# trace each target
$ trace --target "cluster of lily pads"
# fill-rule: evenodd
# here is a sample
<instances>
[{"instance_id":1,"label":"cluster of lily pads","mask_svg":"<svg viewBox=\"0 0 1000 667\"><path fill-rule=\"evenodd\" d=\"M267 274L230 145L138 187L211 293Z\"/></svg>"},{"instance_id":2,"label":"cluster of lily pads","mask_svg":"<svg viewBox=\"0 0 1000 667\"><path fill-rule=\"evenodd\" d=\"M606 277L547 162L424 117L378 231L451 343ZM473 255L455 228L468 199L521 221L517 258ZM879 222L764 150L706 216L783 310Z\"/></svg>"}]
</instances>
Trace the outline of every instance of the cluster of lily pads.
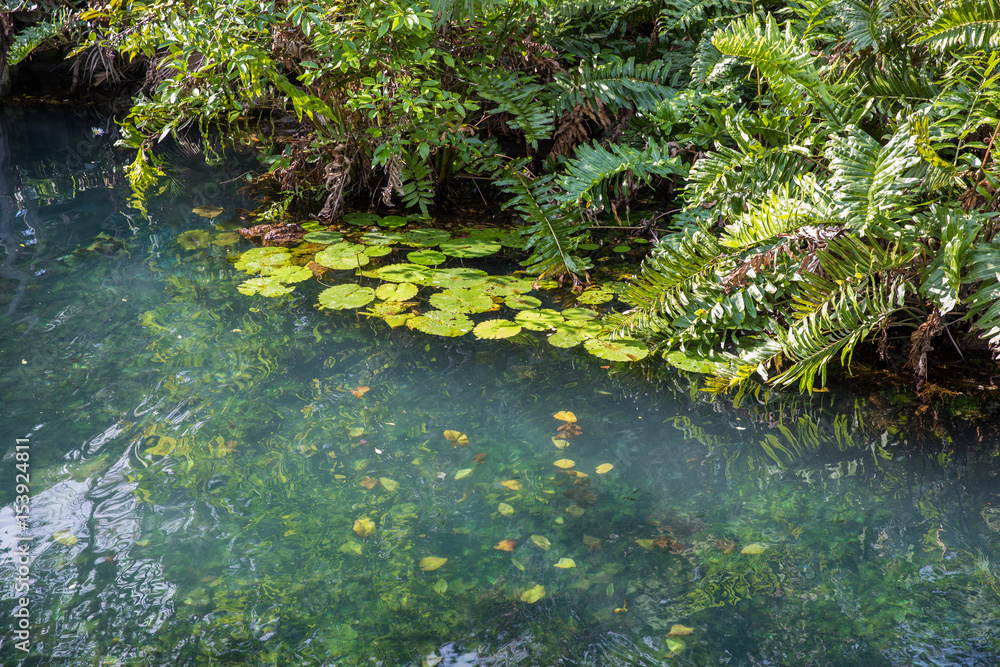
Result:
<instances>
[{"instance_id":1,"label":"cluster of lily pads","mask_svg":"<svg viewBox=\"0 0 1000 667\"><path fill-rule=\"evenodd\" d=\"M365 316L381 318L391 327L405 326L428 334L453 337L471 333L479 339L500 339L513 337L524 331L545 332L551 345L567 348L582 344L591 354L610 361L636 361L648 355L647 347L634 340L611 340L598 308L616 298L613 290L606 286L592 286L575 296L572 308L546 308L543 299L529 293L558 289L556 281L534 279L520 275L492 275L478 268L440 266L452 259L464 260L485 258L501 252L503 248L524 249L525 239L522 230L468 229L457 239L447 230L427 228L401 229L410 223L402 216L381 217L368 213L350 213L343 218L346 224L367 229L333 229L306 222L305 243L294 249L279 247L256 247L241 254L235 268L253 275L237 287L242 294L275 297L293 292L295 284L315 276L328 278L335 272L354 271L353 279L329 287L319 294L318 307L331 310L359 309ZM508 315L475 320L471 316L502 311ZM375 287L358 283L358 276L381 281Z\"/></svg>"}]
</instances>

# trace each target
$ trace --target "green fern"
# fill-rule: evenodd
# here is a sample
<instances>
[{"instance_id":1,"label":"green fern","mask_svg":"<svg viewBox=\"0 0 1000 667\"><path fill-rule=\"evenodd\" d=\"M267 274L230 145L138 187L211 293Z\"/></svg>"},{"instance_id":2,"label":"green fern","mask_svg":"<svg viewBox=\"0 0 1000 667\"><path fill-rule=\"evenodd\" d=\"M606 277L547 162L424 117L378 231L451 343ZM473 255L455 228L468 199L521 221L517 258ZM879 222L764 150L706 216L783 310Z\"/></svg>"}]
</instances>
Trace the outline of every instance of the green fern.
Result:
<instances>
[{"instance_id":1,"label":"green fern","mask_svg":"<svg viewBox=\"0 0 1000 667\"><path fill-rule=\"evenodd\" d=\"M9 66L16 65L25 59L38 47L44 43L52 41L56 38L62 36L66 29L74 23L73 12L69 9L61 9L54 14L51 19L44 21L23 29L17 33L7 53L7 61Z\"/></svg>"},{"instance_id":2,"label":"green fern","mask_svg":"<svg viewBox=\"0 0 1000 667\"><path fill-rule=\"evenodd\" d=\"M554 112L561 114L580 106L594 106L601 104L617 109L634 108L648 110L654 109L661 102L672 97L677 91L664 83L670 76L670 64L659 60L638 65L632 57L624 61L615 61L594 66L583 63L575 73L557 72L553 84L558 92L553 103Z\"/></svg>"},{"instance_id":3,"label":"green fern","mask_svg":"<svg viewBox=\"0 0 1000 667\"><path fill-rule=\"evenodd\" d=\"M505 112L511 115L507 125L524 133L526 142L533 148L537 149L539 141L551 138L554 114L552 109L544 103L544 87L534 82L534 78L510 72L480 73L467 70L464 75L475 84L478 95L497 104L497 108L490 111L491 114Z\"/></svg>"},{"instance_id":4,"label":"green fern","mask_svg":"<svg viewBox=\"0 0 1000 667\"><path fill-rule=\"evenodd\" d=\"M831 223L831 203L823 197L813 178L807 178L800 181L794 191L787 182L754 205L726 228L720 243L724 246L733 250L748 249L766 242L772 242L782 235L786 235L806 225L825 225ZM808 192L808 196L804 197L797 190Z\"/></svg>"},{"instance_id":5,"label":"green fern","mask_svg":"<svg viewBox=\"0 0 1000 667\"><path fill-rule=\"evenodd\" d=\"M1000 49L1000 2L996 0L964 0L940 13L930 26L926 28L916 42L926 44L933 49L941 51L959 48L991 50Z\"/></svg>"},{"instance_id":6,"label":"green fern","mask_svg":"<svg viewBox=\"0 0 1000 667\"><path fill-rule=\"evenodd\" d=\"M607 149L596 143L578 146L574 157L568 163L560 182L565 192L563 199L568 202L582 202L591 207L599 208L609 208L612 200L626 197L627 182L634 176L651 185L652 176L664 178L683 173L687 171L677 158L670 158L656 143L641 151L621 144L613 144Z\"/></svg>"}]
</instances>

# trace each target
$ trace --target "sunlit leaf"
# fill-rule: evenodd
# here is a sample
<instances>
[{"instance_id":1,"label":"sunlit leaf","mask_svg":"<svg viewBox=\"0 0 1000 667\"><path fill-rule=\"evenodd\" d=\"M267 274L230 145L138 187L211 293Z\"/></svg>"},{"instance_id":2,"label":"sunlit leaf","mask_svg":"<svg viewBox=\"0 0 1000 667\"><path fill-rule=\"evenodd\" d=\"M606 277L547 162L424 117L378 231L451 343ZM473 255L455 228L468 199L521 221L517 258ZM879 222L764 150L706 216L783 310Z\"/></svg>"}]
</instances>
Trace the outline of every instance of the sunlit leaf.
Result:
<instances>
[{"instance_id":1,"label":"sunlit leaf","mask_svg":"<svg viewBox=\"0 0 1000 667\"><path fill-rule=\"evenodd\" d=\"M677 624L672 626L668 636L680 636L689 635L694 632L694 628L692 628Z\"/></svg>"},{"instance_id":2,"label":"sunlit leaf","mask_svg":"<svg viewBox=\"0 0 1000 667\"><path fill-rule=\"evenodd\" d=\"M559 411L552 416L556 419L567 422L576 422L577 418L573 412L567 411Z\"/></svg>"},{"instance_id":3,"label":"sunlit leaf","mask_svg":"<svg viewBox=\"0 0 1000 667\"><path fill-rule=\"evenodd\" d=\"M597 466L595 470L597 474L606 474L614 468L613 464L608 463L604 463Z\"/></svg>"},{"instance_id":4,"label":"sunlit leaf","mask_svg":"<svg viewBox=\"0 0 1000 667\"><path fill-rule=\"evenodd\" d=\"M442 579L438 579L433 586L433 590L437 593L442 595L446 593L448 589L448 584L446 580Z\"/></svg>"},{"instance_id":5,"label":"sunlit leaf","mask_svg":"<svg viewBox=\"0 0 1000 667\"><path fill-rule=\"evenodd\" d=\"M350 390L351 394L360 399L371 389L367 386L360 386L356 389Z\"/></svg>"},{"instance_id":6,"label":"sunlit leaf","mask_svg":"<svg viewBox=\"0 0 1000 667\"><path fill-rule=\"evenodd\" d=\"M462 479L470 475L474 470L470 468L468 469L462 469L456 472L454 479L458 480Z\"/></svg>"},{"instance_id":7,"label":"sunlit leaf","mask_svg":"<svg viewBox=\"0 0 1000 667\"><path fill-rule=\"evenodd\" d=\"M192 212L202 217L211 219L216 217L223 213L225 209L218 207L197 207L191 210Z\"/></svg>"},{"instance_id":8,"label":"sunlit leaf","mask_svg":"<svg viewBox=\"0 0 1000 667\"><path fill-rule=\"evenodd\" d=\"M585 290L577 297L577 301L582 304L595 305L601 304L611 300L615 297L614 293L602 287L593 287Z\"/></svg>"},{"instance_id":9,"label":"sunlit leaf","mask_svg":"<svg viewBox=\"0 0 1000 667\"><path fill-rule=\"evenodd\" d=\"M419 565L421 570L426 571L433 571L444 565L448 559L434 556L427 556L420 560Z\"/></svg>"},{"instance_id":10,"label":"sunlit leaf","mask_svg":"<svg viewBox=\"0 0 1000 667\"><path fill-rule=\"evenodd\" d=\"M516 547L516 542L512 539L504 539L499 542L493 548L497 550L509 552L513 551Z\"/></svg>"},{"instance_id":11,"label":"sunlit leaf","mask_svg":"<svg viewBox=\"0 0 1000 667\"><path fill-rule=\"evenodd\" d=\"M519 310L536 309L542 305L542 301L535 297L524 295L513 295L505 298L504 302L508 307Z\"/></svg>"},{"instance_id":12,"label":"sunlit leaf","mask_svg":"<svg viewBox=\"0 0 1000 667\"><path fill-rule=\"evenodd\" d=\"M644 549L651 552L654 548L654 541L651 539L637 539L635 541L637 545Z\"/></svg>"},{"instance_id":13,"label":"sunlit leaf","mask_svg":"<svg viewBox=\"0 0 1000 667\"><path fill-rule=\"evenodd\" d=\"M465 314L438 310L433 310L408 320L406 323L409 328L418 330L429 334L448 337L455 337L463 335L472 330L475 325Z\"/></svg>"},{"instance_id":14,"label":"sunlit leaf","mask_svg":"<svg viewBox=\"0 0 1000 667\"><path fill-rule=\"evenodd\" d=\"M682 641L670 638L666 639L667 646L671 653L678 653L683 650L686 646Z\"/></svg>"},{"instance_id":15,"label":"sunlit leaf","mask_svg":"<svg viewBox=\"0 0 1000 667\"><path fill-rule=\"evenodd\" d=\"M391 215L389 216L385 216L379 219L376 223L381 227L394 228L404 226L407 224L407 220L404 216Z\"/></svg>"},{"instance_id":16,"label":"sunlit leaf","mask_svg":"<svg viewBox=\"0 0 1000 667\"><path fill-rule=\"evenodd\" d=\"M519 311L515 317L515 321L526 329L537 331L543 331L554 328L564 321L561 315L557 311L550 309L542 309L540 310L525 310Z\"/></svg>"},{"instance_id":17,"label":"sunlit leaf","mask_svg":"<svg viewBox=\"0 0 1000 667\"><path fill-rule=\"evenodd\" d=\"M455 289L466 289L476 287L481 287L486 284L489 277L486 272L478 269L460 268L453 268L451 269L428 269L431 273L430 280L430 284L436 287Z\"/></svg>"},{"instance_id":18,"label":"sunlit leaf","mask_svg":"<svg viewBox=\"0 0 1000 667\"><path fill-rule=\"evenodd\" d=\"M545 596L545 587L539 584L523 592L520 597L521 601L530 604L536 602Z\"/></svg>"},{"instance_id":19,"label":"sunlit leaf","mask_svg":"<svg viewBox=\"0 0 1000 667\"><path fill-rule=\"evenodd\" d=\"M551 543L546 537L538 535L533 535L529 538L535 545L544 550L547 551L551 548Z\"/></svg>"},{"instance_id":20,"label":"sunlit leaf","mask_svg":"<svg viewBox=\"0 0 1000 667\"><path fill-rule=\"evenodd\" d=\"M370 257L379 257L387 255L394 251L393 249L384 245L371 245L365 247L364 254Z\"/></svg>"},{"instance_id":21,"label":"sunlit leaf","mask_svg":"<svg viewBox=\"0 0 1000 667\"><path fill-rule=\"evenodd\" d=\"M239 292L245 295L252 295L257 294L267 297L275 297L284 295L294 291L294 287L287 285L280 281L269 276L247 279L236 287Z\"/></svg>"},{"instance_id":22,"label":"sunlit leaf","mask_svg":"<svg viewBox=\"0 0 1000 667\"><path fill-rule=\"evenodd\" d=\"M571 468L575 466L575 461L568 459L560 459L552 463L557 467L565 469Z\"/></svg>"},{"instance_id":23,"label":"sunlit leaf","mask_svg":"<svg viewBox=\"0 0 1000 667\"><path fill-rule=\"evenodd\" d=\"M516 491L522 489L523 485L520 481L516 480L507 480L502 482L501 481L501 485L511 490Z\"/></svg>"},{"instance_id":24,"label":"sunlit leaf","mask_svg":"<svg viewBox=\"0 0 1000 667\"><path fill-rule=\"evenodd\" d=\"M509 517L514 514L514 508L510 505L506 503L498 503L498 511L504 516Z\"/></svg>"},{"instance_id":25,"label":"sunlit leaf","mask_svg":"<svg viewBox=\"0 0 1000 667\"><path fill-rule=\"evenodd\" d=\"M492 319L478 323L473 330L473 334L478 338L483 339L501 339L511 337L521 332L522 328L521 326L511 321L503 319Z\"/></svg>"},{"instance_id":26,"label":"sunlit leaf","mask_svg":"<svg viewBox=\"0 0 1000 667\"><path fill-rule=\"evenodd\" d=\"M576 564L574 560L566 557L562 557L555 563L554 567L562 569L576 568Z\"/></svg>"},{"instance_id":27,"label":"sunlit leaf","mask_svg":"<svg viewBox=\"0 0 1000 667\"><path fill-rule=\"evenodd\" d=\"M379 480L385 489L390 492L395 492L399 490L400 484L394 480L386 477L380 477Z\"/></svg>"},{"instance_id":28,"label":"sunlit leaf","mask_svg":"<svg viewBox=\"0 0 1000 667\"><path fill-rule=\"evenodd\" d=\"M431 295L430 300L431 305L440 310L459 313L476 313L485 312L493 308L493 301L491 297L473 289L457 288L453 289L446 289L442 292Z\"/></svg>"},{"instance_id":29,"label":"sunlit leaf","mask_svg":"<svg viewBox=\"0 0 1000 667\"><path fill-rule=\"evenodd\" d=\"M72 532L64 530L60 530L53 533L52 538L55 541L66 546L72 546L77 543L78 539Z\"/></svg>"},{"instance_id":30,"label":"sunlit leaf","mask_svg":"<svg viewBox=\"0 0 1000 667\"><path fill-rule=\"evenodd\" d=\"M727 553L731 552L735 545L734 542L727 540L716 540L712 543L716 548L720 549L723 553Z\"/></svg>"},{"instance_id":31,"label":"sunlit leaf","mask_svg":"<svg viewBox=\"0 0 1000 667\"><path fill-rule=\"evenodd\" d=\"M593 355L609 361L638 361L648 356L649 350L645 345L636 341L627 339L611 340L592 338L584 341L585 348Z\"/></svg>"},{"instance_id":32,"label":"sunlit leaf","mask_svg":"<svg viewBox=\"0 0 1000 667\"><path fill-rule=\"evenodd\" d=\"M332 269L341 270L353 269L366 265L370 262L370 258L365 252L365 245L344 242L338 242L315 254L314 260L321 265Z\"/></svg>"},{"instance_id":33,"label":"sunlit leaf","mask_svg":"<svg viewBox=\"0 0 1000 667\"><path fill-rule=\"evenodd\" d=\"M465 433L454 430L444 430L444 438L454 446L460 446L465 447L469 444L469 440Z\"/></svg>"},{"instance_id":34,"label":"sunlit leaf","mask_svg":"<svg viewBox=\"0 0 1000 667\"><path fill-rule=\"evenodd\" d=\"M366 476L359 481L359 484L364 488L369 490L380 484L379 480L372 477L368 477Z\"/></svg>"},{"instance_id":35,"label":"sunlit leaf","mask_svg":"<svg viewBox=\"0 0 1000 667\"><path fill-rule=\"evenodd\" d=\"M767 547L759 543L755 543L748 545L741 550L741 554L753 555L757 555L761 554L765 552Z\"/></svg>"},{"instance_id":36,"label":"sunlit leaf","mask_svg":"<svg viewBox=\"0 0 1000 667\"><path fill-rule=\"evenodd\" d=\"M347 283L330 287L321 292L318 297L319 305L323 308L335 310L360 308L374 300L375 292L371 287L363 286L353 283Z\"/></svg>"},{"instance_id":37,"label":"sunlit leaf","mask_svg":"<svg viewBox=\"0 0 1000 667\"><path fill-rule=\"evenodd\" d=\"M363 518L355 521L353 527L353 531L362 537L366 537L372 534L376 531L376 527L373 521L367 518Z\"/></svg>"},{"instance_id":38,"label":"sunlit leaf","mask_svg":"<svg viewBox=\"0 0 1000 667\"><path fill-rule=\"evenodd\" d=\"M446 261L447 257L445 254L434 250L421 250L407 253L407 260L415 264L426 266L436 266Z\"/></svg>"},{"instance_id":39,"label":"sunlit leaf","mask_svg":"<svg viewBox=\"0 0 1000 667\"><path fill-rule=\"evenodd\" d=\"M554 445L559 449L565 449L570 445L569 441L561 437L554 436L551 439Z\"/></svg>"},{"instance_id":40,"label":"sunlit leaf","mask_svg":"<svg viewBox=\"0 0 1000 667\"><path fill-rule=\"evenodd\" d=\"M566 513L577 517L582 516L586 511L585 509L579 506L574 504L566 508Z\"/></svg>"}]
</instances>

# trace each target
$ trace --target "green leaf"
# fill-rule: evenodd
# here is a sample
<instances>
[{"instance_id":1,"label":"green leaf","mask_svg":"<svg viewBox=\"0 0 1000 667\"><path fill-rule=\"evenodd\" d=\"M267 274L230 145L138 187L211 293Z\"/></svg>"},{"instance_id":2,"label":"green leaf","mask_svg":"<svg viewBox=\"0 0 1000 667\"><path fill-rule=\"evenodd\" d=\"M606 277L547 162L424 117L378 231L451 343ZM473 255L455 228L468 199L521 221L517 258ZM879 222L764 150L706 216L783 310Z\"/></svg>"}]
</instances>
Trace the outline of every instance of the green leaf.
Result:
<instances>
[{"instance_id":1,"label":"green leaf","mask_svg":"<svg viewBox=\"0 0 1000 667\"><path fill-rule=\"evenodd\" d=\"M398 302L411 300L418 292L420 288L410 283L400 283L396 284L384 284L379 286L375 291L376 297L385 301L393 301Z\"/></svg>"},{"instance_id":2,"label":"green leaf","mask_svg":"<svg viewBox=\"0 0 1000 667\"><path fill-rule=\"evenodd\" d=\"M454 337L464 335L473 329L473 322L465 315L460 313L441 311L430 311L420 316L409 319L406 323L409 328L414 329L430 334L449 337Z\"/></svg>"},{"instance_id":3,"label":"green leaf","mask_svg":"<svg viewBox=\"0 0 1000 667\"><path fill-rule=\"evenodd\" d=\"M500 319L493 319L481 322L474 327L473 332L476 337L482 339L496 339L509 338L521 332L522 326L508 320Z\"/></svg>"},{"instance_id":4,"label":"green leaf","mask_svg":"<svg viewBox=\"0 0 1000 667\"><path fill-rule=\"evenodd\" d=\"M611 340L592 338L584 341L585 348L593 355L605 360L622 362L629 361L638 361L648 356L649 350L644 344L631 340Z\"/></svg>"},{"instance_id":5,"label":"green leaf","mask_svg":"<svg viewBox=\"0 0 1000 667\"><path fill-rule=\"evenodd\" d=\"M438 246L441 252L447 255L459 258L475 258L482 257L494 254L501 250L501 244L491 241L468 238L466 239L453 239L442 242Z\"/></svg>"},{"instance_id":6,"label":"green leaf","mask_svg":"<svg viewBox=\"0 0 1000 667\"><path fill-rule=\"evenodd\" d=\"M516 323L527 329L535 331L543 331L554 328L563 322L564 318L556 311L551 309L543 309L541 310L523 310L517 313L515 319Z\"/></svg>"},{"instance_id":7,"label":"green leaf","mask_svg":"<svg viewBox=\"0 0 1000 667\"><path fill-rule=\"evenodd\" d=\"M534 309L538 308L542 305L542 301L535 297L524 295L513 295L505 298L504 303L509 307L514 309L523 310Z\"/></svg>"},{"instance_id":8,"label":"green leaf","mask_svg":"<svg viewBox=\"0 0 1000 667\"><path fill-rule=\"evenodd\" d=\"M308 242L322 244L331 244L339 242L343 240L343 236L340 232L324 231L314 231L306 234L303 239Z\"/></svg>"},{"instance_id":9,"label":"green leaf","mask_svg":"<svg viewBox=\"0 0 1000 667\"><path fill-rule=\"evenodd\" d=\"M269 276L248 279L236 287L240 293L247 295L252 295L257 294L267 297L275 297L284 295L293 291L294 287L289 286L280 281Z\"/></svg>"},{"instance_id":10,"label":"green leaf","mask_svg":"<svg viewBox=\"0 0 1000 667\"><path fill-rule=\"evenodd\" d=\"M359 308L369 303L375 299L375 291L369 287L364 287L351 283L329 287L319 294L318 300L321 307L334 310Z\"/></svg>"},{"instance_id":11,"label":"green leaf","mask_svg":"<svg viewBox=\"0 0 1000 667\"><path fill-rule=\"evenodd\" d=\"M423 250L407 253L407 259L414 264L429 266L435 266L446 261L447 258L445 254L434 250Z\"/></svg>"},{"instance_id":12,"label":"green leaf","mask_svg":"<svg viewBox=\"0 0 1000 667\"><path fill-rule=\"evenodd\" d=\"M485 312L493 308L494 304L492 298L477 289L457 289L447 289L439 293L433 294L430 298L431 305L440 310L464 313L474 313Z\"/></svg>"},{"instance_id":13,"label":"green leaf","mask_svg":"<svg viewBox=\"0 0 1000 667\"><path fill-rule=\"evenodd\" d=\"M365 253L366 246L345 242L340 242L330 246L316 254L314 259L319 264L328 268L340 270L354 269L369 263L371 259Z\"/></svg>"}]
</instances>

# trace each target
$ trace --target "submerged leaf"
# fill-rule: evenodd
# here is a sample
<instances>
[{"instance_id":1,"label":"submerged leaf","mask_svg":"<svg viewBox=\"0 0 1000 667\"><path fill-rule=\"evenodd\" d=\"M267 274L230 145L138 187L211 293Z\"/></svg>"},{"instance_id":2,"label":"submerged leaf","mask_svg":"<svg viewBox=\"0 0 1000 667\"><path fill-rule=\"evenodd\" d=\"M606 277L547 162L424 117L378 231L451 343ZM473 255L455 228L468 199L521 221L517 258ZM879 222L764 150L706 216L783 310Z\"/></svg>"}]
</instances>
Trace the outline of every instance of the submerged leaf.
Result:
<instances>
[{"instance_id":1,"label":"submerged leaf","mask_svg":"<svg viewBox=\"0 0 1000 667\"><path fill-rule=\"evenodd\" d=\"M64 530L60 530L53 533L52 538L55 541L66 546L72 546L77 543L78 539L74 534L69 531Z\"/></svg>"},{"instance_id":2,"label":"submerged leaf","mask_svg":"<svg viewBox=\"0 0 1000 667\"><path fill-rule=\"evenodd\" d=\"M520 597L521 601L530 604L536 602L545 596L545 587L539 584L523 592Z\"/></svg>"},{"instance_id":3,"label":"submerged leaf","mask_svg":"<svg viewBox=\"0 0 1000 667\"><path fill-rule=\"evenodd\" d=\"M512 516L514 512L514 508L510 505L502 502L498 504L498 511L504 516L508 517Z\"/></svg>"},{"instance_id":4,"label":"submerged leaf","mask_svg":"<svg viewBox=\"0 0 1000 667\"><path fill-rule=\"evenodd\" d=\"M512 539L504 539L494 546L494 549L502 551L510 552L514 550L516 546L516 542Z\"/></svg>"},{"instance_id":5,"label":"submerged leaf","mask_svg":"<svg viewBox=\"0 0 1000 667\"><path fill-rule=\"evenodd\" d=\"M560 459L556 461L555 460L554 465L560 468L566 469L571 468L575 466L575 461L568 459Z\"/></svg>"},{"instance_id":6,"label":"submerged leaf","mask_svg":"<svg viewBox=\"0 0 1000 667\"><path fill-rule=\"evenodd\" d=\"M625 339L611 340L592 338L584 341L584 346L590 353L599 358L611 361L638 361L648 356L649 351L647 347L637 341Z\"/></svg>"},{"instance_id":7,"label":"submerged leaf","mask_svg":"<svg viewBox=\"0 0 1000 667\"><path fill-rule=\"evenodd\" d=\"M394 480L386 477L380 477L379 480L385 489L390 492L395 492L399 490L400 484Z\"/></svg>"},{"instance_id":8,"label":"submerged leaf","mask_svg":"<svg viewBox=\"0 0 1000 667\"><path fill-rule=\"evenodd\" d=\"M607 463L597 465L596 470L596 474L605 474L614 468L613 464Z\"/></svg>"},{"instance_id":9,"label":"submerged leaf","mask_svg":"<svg viewBox=\"0 0 1000 667\"><path fill-rule=\"evenodd\" d=\"M376 531L376 527L373 521L367 518L363 518L355 521L353 527L353 531L362 537L366 537L372 534Z\"/></svg>"},{"instance_id":10,"label":"submerged leaf","mask_svg":"<svg viewBox=\"0 0 1000 667\"><path fill-rule=\"evenodd\" d=\"M437 593L442 595L448 591L448 585L447 581L443 579L438 579L433 586L433 590Z\"/></svg>"},{"instance_id":11,"label":"submerged leaf","mask_svg":"<svg viewBox=\"0 0 1000 667\"><path fill-rule=\"evenodd\" d=\"M180 246L187 250L194 250L207 247L211 242L211 236L208 231L202 230L189 230L178 235L176 240Z\"/></svg>"},{"instance_id":12,"label":"submerged leaf","mask_svg":"<svg viewBox=\"0 0 1000 667\"><path fill-rule=\"evenodd\" d=\"M567 411L559 411L552 416L556 419L567 422L576 422L577 418L573 412Z\"/></svg>"},{"instance_id":13,"label":"submerged leaf","mask_svg":"<svg viewBox=\"0 0 1000 667\"><path fill-rule=\"evenodd\" d=\"M216 217L223 213L225 209L218 207L197 207L191 210L192 212L202 217L211 219Z\"/></svg>"},{"instance_id":14,"label":"submerged leaf","mask_svg":"<svg viewBox=\"0 0 1000 667\"><path fill-rule=\"evenodd\" d=\"M524 486L521 482L517 480L507 480L500 483L505 487L514 491L520 490Z\"/></svg>"},{"instance_id":15,"label":"submerged leaf","mask_svg":"<svg viewBox=\"0 0 1000 667\"><path fill-rule=\"evenodd\" d=\"M547 551L551 548L551 543L546 537L538 535L533 535L529 538L535 545L544 550Z\"/></svg>"},{"instance_id":16,"label":"submerged leaf","mask_svg":"<svg viewBox=\"0 0 1000 667\"><path fill-rule=\"evenodd\" d=\"M419 565L421 569L426 572L436 570L445 564L448 559L434 556L428 556L420 560Z\"/></svg>"},{"instance_id":17,"label":"submerged leaf","mask_svg":"<svg viewBox=\"0 0 1000 667\"><path fill-rule=\"evenodd\" d=\"M360 399L371 389L367 386L360 386L356 389L350 390L351 394Z\"/></svg>"},{"instance_id":18,"label":"submerged leaf","mask_svg":"<svg viewBox=\"0 0 1000 667\"><path fill-rule=\"evenodd\" d=\"M692 628L677 624L672 625L671 629L667 636L680 636L689 635L694 632L694 628Z\"/></svg>"},{"instance_id":19,"label":"submerged leaf","mask_svg":"<svg viewBox=\"0 0 1000 667\"><path fill-rule=\"evenodd\" d=\"M767 547L759 543L755 543L748 545L741 550L741 554L753 555L757 555L761 554L765 552Z\"/></svg>"},{"instance_id":20,"label":"submerged leaf","mask_svg":"<svg viewBox=\"0 0 1000 667\"><path fill-rule=\"evenodd\" d=\"M416 296L419 290L417 286L410 283L402 282L404 283L389 283L381 285L375 291L376 297L385 301L390 301L399 302L406 301Z\"/></svg>"},{"instance_id":21,"label":"submerged leaf","mask_svg":"<svg viewBox=\"0 0 1000 667\"><path fill-rule=\"evenodd\" d=\"M449 441L454 446L459 446L466 447L469 443L469 439L465 434L455 430L444 430L444 438Z\"/></svg>"},{"instance_id":22,"label":"submerged leaf","mask_svg":"<svg viewBox=\"0 0 1000 667\"><path fill-rule=\"evenodd\" d=\"M473 469L462 469L457 471L454 477L457 481L458 480L462 479L470 475L473 471Z\"/></svg>"},{"instance_id":23,"label":"submerged leaf","mask_svg":"<svg viewBox=\"0 0 1000 667\"><path fill-rule=\"evenodd\" d=\"M562 557L554 565L554 567L562 569L576 568L576 563L570 558Z\"/></svg>"}]
</instances>

